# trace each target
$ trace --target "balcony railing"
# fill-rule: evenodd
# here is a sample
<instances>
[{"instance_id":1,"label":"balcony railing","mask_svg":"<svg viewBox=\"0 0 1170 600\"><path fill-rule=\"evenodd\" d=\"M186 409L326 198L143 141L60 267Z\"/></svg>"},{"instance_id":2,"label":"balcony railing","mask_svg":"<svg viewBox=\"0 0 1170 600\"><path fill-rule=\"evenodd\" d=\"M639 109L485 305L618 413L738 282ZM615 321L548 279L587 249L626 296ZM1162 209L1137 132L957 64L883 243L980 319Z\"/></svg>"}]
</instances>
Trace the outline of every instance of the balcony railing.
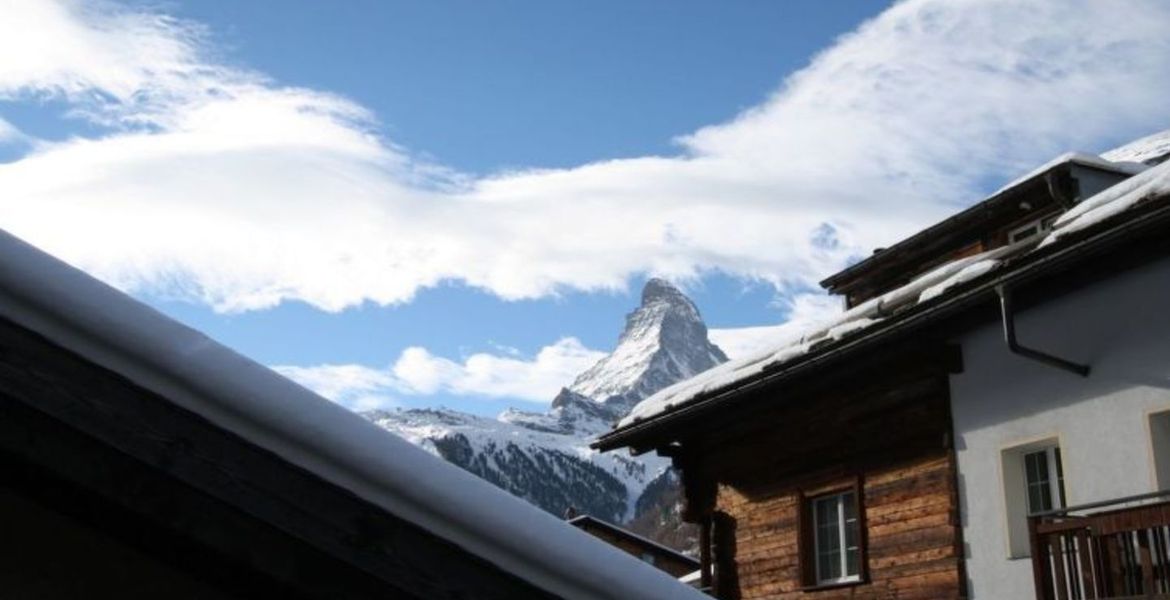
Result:
<instances>
[{"instance_id":1,"label":"balcony railing","mask_svg":"<svg viewBox=\"0 0 1170 600\"><path fill-rule=\"evenodd\" d=\"M1040 600L1073 600L1151 598L1170 599L1170 490L1060 509L1031 516L1029 520L1036 594Z\"/></svg>"}]
</instances>

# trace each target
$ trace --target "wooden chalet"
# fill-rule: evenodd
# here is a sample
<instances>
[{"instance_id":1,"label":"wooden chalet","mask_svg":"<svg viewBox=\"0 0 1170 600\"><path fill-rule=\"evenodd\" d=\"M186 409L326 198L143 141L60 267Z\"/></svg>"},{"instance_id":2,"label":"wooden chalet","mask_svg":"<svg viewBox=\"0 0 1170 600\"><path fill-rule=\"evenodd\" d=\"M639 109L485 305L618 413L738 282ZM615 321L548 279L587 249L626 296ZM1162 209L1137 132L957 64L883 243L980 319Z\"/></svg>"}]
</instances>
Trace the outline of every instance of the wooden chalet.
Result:
<instances>
[{"instance_id":1,"label":"wooden chalet","mask_svg":"<svg viewBox=\"0 0 1170 600\"><path fill-rule=\"evenodd\" d=\"M1043 327L1033 325L1072 303L1092 315L1100 292L1170 280L1170 162L1157 167L1112 162L1085 155L1065 155L970 208L824 280L824 287L843 296L848 311L831 323L755 356L730 362L648 398L593 446L669 455L681 472L685 499L684 520L700 525L701 584L719 598L888 598L909 599L1106 598L1170 587L1092 587L1102 576L1088 566L1059 570L1082 560L1087 565L1107 553L1090 548L1083 513L1043 512L1066 503L1028 504L1026 496L1046 495L1061 466L1049 460L1042 478L1038 461L1061 453L1038 443L1055 431L1089 430L1091 420L1078 412L1107 393L1087 386L1106 385L1112 394L1122 387L1102 370L1087 378L1092 351L1077 346L1112 338L1061 339L1060 315ZM1170 578L1169 536L1142 567L1142 547L1135 546L1120 577ZM1170 345L1161 344L1153 357L1166 360L1152 377L1163 384L1158 392L1128 387L1150 406L1170 410ZM1170 525L1170 505L1143 509L1140 526ZM1024 548L1013 555L999 535L1018 522L1024 526ZM1170 299L1134 296L1133 310L1145 313L1170 306ZM1082 470L1087 498L1125 491L1087 483L1093 476ZM1000 413L980 412L1008 392L1019 397ZM1135 521L1114 516L1108 521L1114 533L1135 531ZM1129 447L1108 456L1119 465L1131 460ZM1062 524L1033 524L1030 546L1026 515ZM1163 312L1155 330L1170 337L1170 321ZM1136 424L1149 409L1125 408ZM1022 373L1006 383L996 375L1017 368ZM1039 394L1052 394L1051 404L1029 404ZM1066 591L1072 581L1081 595Z\"/></svg>"},{"instance_id":2,"label":"wooden chalet","mask_svg":"<svg viewBox=\"0 0 1170 600\"><path fill-rule=\"evenodd\" d=\"M568 520L569 524L598 538L642 561L658 568L676 578L682 577L698 570L700 565L698 560L611 523L586 515L579 515Z\"/></svg>"},{"instance_id":3,"label":"wooden chalet","mask_svg":"<svg viewBox=\"0 0 1170 600\"><path fill-rule=\"evenodd\" d=\"M685 598L702 596L676 579L374 426L369 422L0 231L0 532L0 589L10 598L461 598Z\"/></svg>"}]
</instances>

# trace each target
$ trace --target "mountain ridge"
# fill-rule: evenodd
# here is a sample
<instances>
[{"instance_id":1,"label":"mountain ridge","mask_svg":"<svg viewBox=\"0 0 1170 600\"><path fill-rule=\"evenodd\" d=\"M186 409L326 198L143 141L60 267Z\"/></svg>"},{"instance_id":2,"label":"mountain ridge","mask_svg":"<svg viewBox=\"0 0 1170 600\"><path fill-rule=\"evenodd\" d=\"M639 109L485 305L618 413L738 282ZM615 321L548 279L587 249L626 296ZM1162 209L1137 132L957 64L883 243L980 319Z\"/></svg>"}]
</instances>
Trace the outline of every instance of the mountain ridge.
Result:
<instances>
[{"instance_id":1,"label":"mountain ridge","mask_svg":"<svg viewBox=\"0 0 1170 600\"><path fill-rule=\"evenodd\" d=\"M614 350L581 374L559 392L545 413L508 409L493 419L446 409L418 409L362 413L378 425L560 517L569 508L617 523L629 523L649 510L663 510L661 504L678 486L668 459L654 455L630 456L623 453L600 454L588 447L591 440L608 429L642 399L667 386L728 360L725 354L708 339L707 329L695 304L678 289L663 279L650 279L643 289L640 305L626 316L625 324Z\"/></svg>"}]
</instances>

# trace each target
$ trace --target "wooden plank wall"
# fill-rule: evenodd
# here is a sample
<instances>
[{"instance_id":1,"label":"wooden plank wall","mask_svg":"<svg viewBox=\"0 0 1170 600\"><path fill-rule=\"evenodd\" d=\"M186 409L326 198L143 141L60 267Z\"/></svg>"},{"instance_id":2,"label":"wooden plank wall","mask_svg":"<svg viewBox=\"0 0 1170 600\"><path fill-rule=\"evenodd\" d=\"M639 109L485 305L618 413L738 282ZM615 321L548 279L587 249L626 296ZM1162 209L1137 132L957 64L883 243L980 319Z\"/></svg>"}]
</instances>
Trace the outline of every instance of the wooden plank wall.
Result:
<instances>
[{"instance_id":1,"label":"wooden plank wall","mask_svg":"<svg viewBox=\"0 0 1170 600\"><path fill-rule=\"evenodd\" d=\"M715 509L733 519L736 533L730 561L736 566L737 589L725 595L734 598L868 598L929 599L962 598L963 579L958 507L945 378L935 377L924 380L899 382L891 388L862 390L790 403L767 414L743 419L752 425L726 427L719 439L709 438L703 468L719 482ZM798 550L800 499L852 486L860 482L867 551L868 582L862 584L819 590L803 590Z\"/></svg>"},{"instance_id":2,"label":"wooden plank wall","mask_svg":"<svg viewBox=\"0 0 1170 600\"><path fill-rule=\"evenodd\" d=\"M883 471L878 468L863 477L863 500L868 538L867 557L870 584L819 591L802 591L798 559L797 520L799 492L793 491L755 500L726 485L720 485L718 506L737 521L736 563L741 598L868 598L935 599L959 597L959 576L950 461L946 457L926 458ZM827 490L851 483L851 477L827 481L820 486Z\"/></svg>"}]
</instances>

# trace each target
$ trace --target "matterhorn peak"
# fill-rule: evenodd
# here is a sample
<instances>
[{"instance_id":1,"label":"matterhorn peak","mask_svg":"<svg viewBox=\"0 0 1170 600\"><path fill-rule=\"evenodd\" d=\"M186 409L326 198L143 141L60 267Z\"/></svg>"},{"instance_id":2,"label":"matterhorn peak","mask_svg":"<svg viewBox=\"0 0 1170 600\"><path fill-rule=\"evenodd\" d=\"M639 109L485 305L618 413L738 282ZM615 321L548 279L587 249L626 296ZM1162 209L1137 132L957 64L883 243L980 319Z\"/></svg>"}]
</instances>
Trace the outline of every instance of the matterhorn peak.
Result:
<instances>
[{"instance_id":1,"label":"matterhorn peak","mask_svg":"<svg viewBox=\"0 0 1170 600\"><path fill-rule=\"evenodd\" d=\"M691 302L677 287L667 280L660 278L651 278L646 283L642 292L641 304L643 307L651 303L658 301L662 301L670 303L683 303L694 306Z\"/></svg>"},{"instance_id":2,"label":"matterhorn peak","mask_svg":"<svg viewBox=\"0 0 1170 600\"><path fill-rule=\"evenodd\" d=\"M652 278L647 281L642 292L641 305L627 316L625 328L614 351L578 377L568 389L582 396L620 408L628 408L641 399L672 383L689 377L727 360L723 352L708 340L706 327L694 303L675 286L664 279Z\"/></svg>"}]
</instances>

